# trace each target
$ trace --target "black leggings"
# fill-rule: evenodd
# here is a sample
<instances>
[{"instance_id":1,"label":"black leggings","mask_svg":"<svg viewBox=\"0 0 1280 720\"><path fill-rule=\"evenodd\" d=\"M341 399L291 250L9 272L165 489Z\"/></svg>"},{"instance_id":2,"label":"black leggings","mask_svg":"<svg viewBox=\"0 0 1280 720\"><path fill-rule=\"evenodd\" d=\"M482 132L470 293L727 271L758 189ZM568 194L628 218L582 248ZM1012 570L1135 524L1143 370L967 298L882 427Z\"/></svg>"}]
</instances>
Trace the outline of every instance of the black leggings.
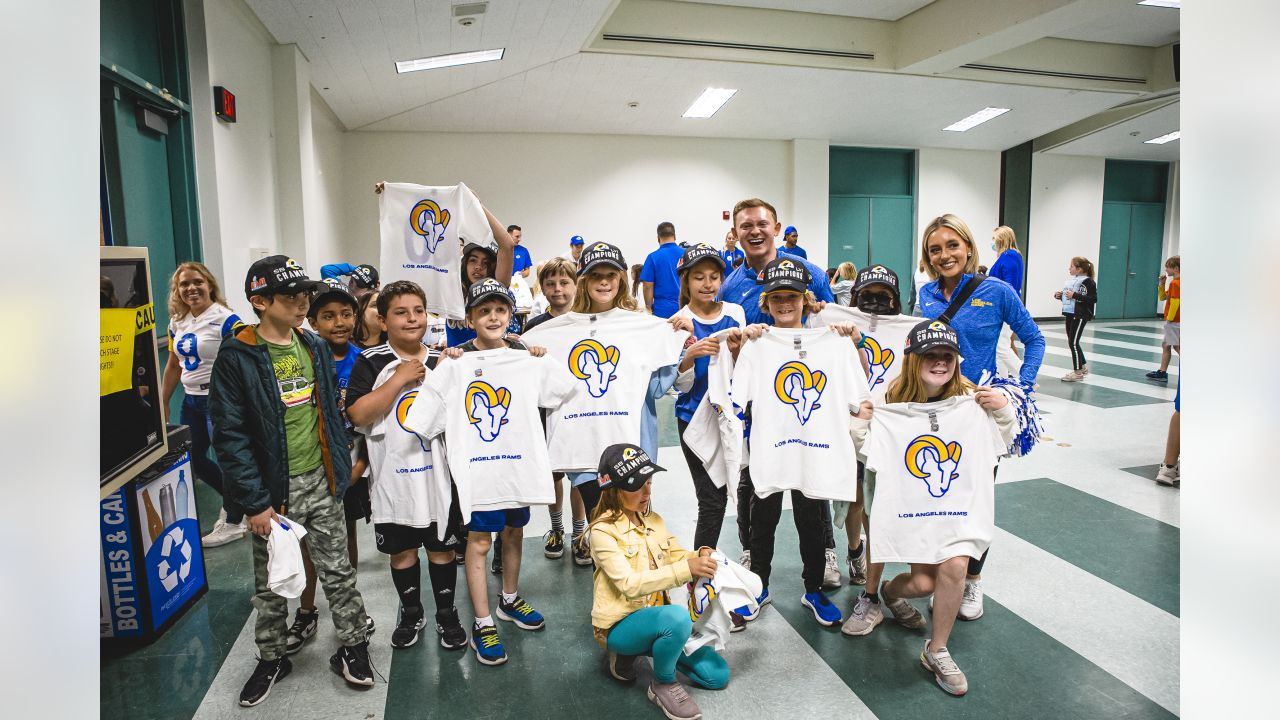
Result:
<instances>
[{"instance_id":1,"label":"black leggings","mask_svg":"<svg viewBox=\"0 0 1280 720\"><path fill-rule=\"evenodd\" d=\"M1073 369L1077 371L1087 364L1080 342L1084 328L1088 321L1074 314L1065 314L1067 339L1072 361Z\"/></svg>"},{"instance_id":2,"label":"black leggings","mask_svg":"<svg viewBox=\"0 0 1280 720\"><path fill-rule=\"evenodd\" d=\"M808 498L798 491L792 490L793 518L799 538L799 545L803 568L802 576L806 592L815 592L821 589L825 567L825 551L822 524L822 508L826 502ZM752 496L750 503L750 532L751 570L760 577L764 588L768 589L774 550L775 531L782 513L784 491L780 491L763 498Z\"/></svg>"},{"instance_id":3,"label":"black leggings","mask_svg":"<svg viewBox=\"0 0 1280 720\"><path fill-rule=\"evenodd\" d=\"M727 505L727 488L716 486L705 469L703 463L684 441L683 436L688 425L685 421L677 419L678 430L681 440L681 447L692 478L698 505L698 511L693 544L694 548L708 547L717 548Z\"/></svg>"}]
</instances>

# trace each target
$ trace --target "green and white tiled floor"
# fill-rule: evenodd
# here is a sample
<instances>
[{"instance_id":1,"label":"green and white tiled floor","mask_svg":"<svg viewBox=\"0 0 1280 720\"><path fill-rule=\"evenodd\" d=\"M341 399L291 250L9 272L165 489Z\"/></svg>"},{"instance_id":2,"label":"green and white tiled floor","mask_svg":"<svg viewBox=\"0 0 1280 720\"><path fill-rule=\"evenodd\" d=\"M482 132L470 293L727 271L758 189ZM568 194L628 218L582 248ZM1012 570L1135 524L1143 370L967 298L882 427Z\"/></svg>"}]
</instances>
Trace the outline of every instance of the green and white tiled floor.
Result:
<instances>
[{"instance_id":1,"label":"green and white tiled floor","mask_svg":"<svg viewBox=\"0 0 1280 720\"><path fill-rule=\"evenodd\" d=\"M1150 383L1142 376L1159 361L1160 323L1153 321L1118 321L1088 326L1084 345L1092 373L1084 383L1060 383L1070 364L1062 324L1044 326L1050 348L1038 382L1048 437L1029 457L1002 463L997 490L997 534L984 575L985 617L974 623L958 623L949 646L970 680L970 694L958 700L939 691L915 660L927 636L887 623L865 638L852 639L818 626L797 600L802 592L794 528L786 517L780 522L772 604L744 634L734 635L726 655L735 674L727 690L694 692L706 716L921 718L985 718L1170 717L1179 713L1179 492L1151 482L1163 448L1177 374L1175 362L1168 387ZM361 526L360 588L379 629L371 643L372 660L387 680L366 691L352 691L327 666L335 642L322 596L321 631L294 659L294 671L259 709L238 708L238 691L254 665L249 590L252 572L247 541L205 551L211 589L165 636L146 648L125 653L104 645L101 669L101 716L128 720L245 717L255 714L307 719L508 718L574 717L606 712L615 717L662 717L638 687L622 688L603 673L601 653L589 634L590 571L542 557L540 536L548 527L546 513L537 511L527 533L521 592L549 618L546 631L529 634L499 623L511 660L498 668L480 667L469 653L442 651L429 630L418 646L392 654L388 641L397 606L384 557L374 550L371 526ZM663 405L660 462L668 470L655 487L655 506L687 543L691 539L696 505L667 402ZM217 499L199 485L200 511L207 527L216 513ZM736 533L730 517L721 536L725 549L737 555ZM848 609L859 588L846 586L833 595L842 609ZM460 575L458 604L465 618L470 603Z\"/></svg>"}]
</instances>

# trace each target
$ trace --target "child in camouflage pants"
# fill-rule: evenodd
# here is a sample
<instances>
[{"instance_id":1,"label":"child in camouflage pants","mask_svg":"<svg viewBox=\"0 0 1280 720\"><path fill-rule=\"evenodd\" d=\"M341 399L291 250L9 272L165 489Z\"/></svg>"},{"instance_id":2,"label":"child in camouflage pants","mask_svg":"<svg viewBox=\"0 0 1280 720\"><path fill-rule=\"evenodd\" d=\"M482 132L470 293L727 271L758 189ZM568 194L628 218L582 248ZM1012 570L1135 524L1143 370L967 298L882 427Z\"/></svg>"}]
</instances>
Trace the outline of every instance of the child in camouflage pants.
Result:
<instances>
[{"instance_id":1,"label":"child in camouflage pants","mask_svg":"<svg viewBox=\"0 0 1280 720\"><path fill-rule=\"evenodd\" d=\"M241 706L254 706L266 699L273 685L289 674L292 666L286 654L288 601L268 589L268 537L279 514L307 528L311 557L327 597L341 646L330 660L331 668L353 686L366 687L374 683L368 657L365 609L346 550L345 516L341 501L350 482L351 466L347 437L339 408L336 372L331 351L317 334L300 329L316 284L291 257L273 256L255 262L249 270L244 289L261 323L242 329L222 344L212 372L209 396L214 428L213 445L224 474L226 499L243 511L253 537L253 557L256 591L252 602L257 611L255 637L259 653L258 664L239 696Z\"/></svg>"}]
</instances>

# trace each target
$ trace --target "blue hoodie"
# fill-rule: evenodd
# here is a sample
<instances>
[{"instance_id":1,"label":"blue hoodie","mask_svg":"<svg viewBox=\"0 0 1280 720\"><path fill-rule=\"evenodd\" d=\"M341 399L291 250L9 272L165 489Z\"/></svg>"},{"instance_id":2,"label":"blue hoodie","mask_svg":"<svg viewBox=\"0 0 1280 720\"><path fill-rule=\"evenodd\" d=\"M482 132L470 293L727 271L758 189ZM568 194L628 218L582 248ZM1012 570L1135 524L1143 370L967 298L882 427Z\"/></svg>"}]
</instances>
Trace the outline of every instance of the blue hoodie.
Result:
<instances>
[{"instance_id":1,"label":"blue hoodie","mask_svg":"<svg viewBox=\"0 0 1280 720\"><path fill-rule=\"evenodd\" d=\"M962 361L960 368L962 374L971 381L977 383L984 369L996 373L996 351L1003 325L1008 324L1014 333L1026 346L1019 379L1028 389L1034 385L1045 351L1045 339L1012 286L1002 280L989 278L978 286L962 308L957 311L951 323L958 335ZM942 296L938 279L924 285L919 291L918 306L925 318L935 319L942 315L951 302ZM974 276L964 273L957 288L968 282Z\"/></svg>"},{"instance_id":2,"label":"blue hoodie","mask_svg":"<svg viewBox=\"0 0 1280 720\"><path fill-rule=\"evenodd\" d=\"M1002 252L991 266L988 275L991 277L1003 280L1011 285L1017 294L1021 292L1024 272L1024 262L1020 253L1010 248Z\"/></svg>"}]
</instances>

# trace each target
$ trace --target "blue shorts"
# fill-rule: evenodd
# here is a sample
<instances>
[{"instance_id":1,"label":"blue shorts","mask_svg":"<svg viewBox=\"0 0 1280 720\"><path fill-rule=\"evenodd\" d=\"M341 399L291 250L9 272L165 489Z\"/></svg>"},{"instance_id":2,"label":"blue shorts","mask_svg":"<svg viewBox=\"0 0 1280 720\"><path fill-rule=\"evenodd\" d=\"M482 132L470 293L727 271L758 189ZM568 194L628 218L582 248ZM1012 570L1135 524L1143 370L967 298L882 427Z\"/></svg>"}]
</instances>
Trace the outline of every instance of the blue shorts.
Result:
<instances>
[{"instance_id":1,"label":"blue shorts","mask_svg":"<svg viewBox=\"0 0 1280 720\"><path fill-rule=\"evenodd\" d=\"M472 512L471 521L466 527L467 531L488 533L501 532L505 527L522 528L529 523L531 515L529 507L523 507L514 509L476 512Z\"/></svg>"}]
</instances>

